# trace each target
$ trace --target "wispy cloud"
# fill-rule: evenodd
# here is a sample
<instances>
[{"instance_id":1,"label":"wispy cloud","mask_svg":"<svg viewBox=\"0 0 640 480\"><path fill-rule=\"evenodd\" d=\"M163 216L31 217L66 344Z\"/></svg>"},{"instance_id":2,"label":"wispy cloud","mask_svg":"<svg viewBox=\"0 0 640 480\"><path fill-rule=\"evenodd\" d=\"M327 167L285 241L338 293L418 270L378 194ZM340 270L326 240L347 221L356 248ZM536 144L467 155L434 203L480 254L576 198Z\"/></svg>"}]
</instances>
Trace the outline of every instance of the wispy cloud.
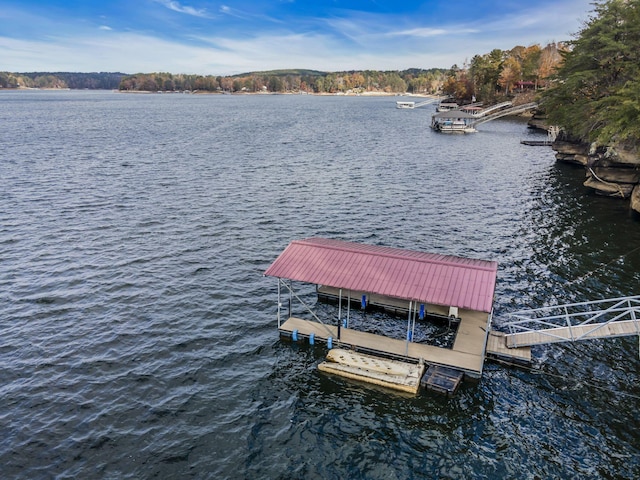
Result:
<instances>
[{"instance_id":1,"label":"wispy cloud","mask_svg":"<svg viewBox=\"0 0 640 480\"><path fill-rule=\"evenodd\" d=\"M237 9L224 4L219 7L219 13L235 19L242 20L265 22L270 23L280 24L287 23L282 20L271 16L260 13L255 13Z\"/></svg>"},{"instance_id":2,"label":"wispy cloud","mask_svg":"<svg viewBox=\"0 0 640 480\"><path fill-rule=\"evenodd\" d=\"M219 9L219 12L225 15L226 15L237 18L242 19L248 18L248 15L245 14L236 9L232 8L227 5L221 5Z\"/></svg>"},{"instance_id":3,"label":"wispy cloud","mask_svg":"<svg viewBox=\"0 0 640 480\"><path fill-rule=\"evenodd\" d=\"M210 17L206 10L207 9L197 9L193 7L183 5L176 1L170 0L154 0L158 3L162 4L167 8L173 11L197 17L207 18Z\"/></svg>"},{"instance_id":4,"label":"wispy cloud","mask_svg":"<svg viewBox=\"0 0 640 480\"><path fill-rule=\"evenodd\" d=\"M473 34L478 32L479 29L454 26L449 26L446 28L431 28L427 27L410 29L406 30L389 32L387 36L400 36L426 38L448 35L460 35Z\"/></svg>"}]
</instances>

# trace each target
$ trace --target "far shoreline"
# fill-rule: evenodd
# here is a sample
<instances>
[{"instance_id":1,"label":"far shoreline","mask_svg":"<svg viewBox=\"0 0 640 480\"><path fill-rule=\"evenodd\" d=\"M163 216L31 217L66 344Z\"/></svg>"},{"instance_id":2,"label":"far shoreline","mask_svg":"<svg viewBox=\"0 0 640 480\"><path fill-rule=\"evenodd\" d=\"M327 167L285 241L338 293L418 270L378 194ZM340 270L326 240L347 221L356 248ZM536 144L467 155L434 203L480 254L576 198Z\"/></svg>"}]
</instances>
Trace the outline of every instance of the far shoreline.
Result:
<instances>
[{"instance_id":1,"label":"far shoreline","mask_svg":"<svg viewBox=\"0 0 640 480\"><path fill-rule=\"evenodd\" d=\"M0 87L0 92L51 91L83 91L110 92L128 94L156 95L167 94L200 95L232 95L236 96L249 95L267 96L272 95L299 95L322 96L346 96L353 97L357 96L370 97L393 97L400 96L405 97L428 98L439 98L443 95L438 95L422 93L415 93L379 92L375 91L363 92L337 92L333 93L323 92L307 92L303 91L295 92L250 92L244 91L232 92L196 90L192 91L160 91L138 90L100 89L45 88L35 87Z\"/></svg>"}]
</instances>

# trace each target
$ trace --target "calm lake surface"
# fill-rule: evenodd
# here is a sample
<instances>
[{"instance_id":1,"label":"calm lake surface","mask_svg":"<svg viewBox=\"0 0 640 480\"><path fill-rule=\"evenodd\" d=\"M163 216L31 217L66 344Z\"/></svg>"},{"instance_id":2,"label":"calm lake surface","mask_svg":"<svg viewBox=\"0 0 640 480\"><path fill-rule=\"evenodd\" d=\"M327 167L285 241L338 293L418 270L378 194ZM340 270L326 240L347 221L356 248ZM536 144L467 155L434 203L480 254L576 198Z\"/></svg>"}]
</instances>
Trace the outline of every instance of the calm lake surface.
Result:
<instances>
[{"instance_id":1,"label":"calm lake surface","mask_svg":"<svg viewBox=\"0 0 640 480\"><path fill-rule=\"evenodd\" d=\"M582 171L556 163L550 148L521 146L521 138L539 138L518 118L482 124L479 133L462 136L437 135L428 128L434 107L396 110L394 97L128 95L109 92L0 92L0 462L3 478L393 479L426 478L638 478L640 474L639 366L637 337L533 348L535 363L532 372L488 363L482 381L465 385L453 399L429 393L406 397L317 372L327 348L280 341L276 321L277 282L261 274L291 240L317 236L498 261L499 268L494 321L498 329L512 311L554 304L639 294L640 223L624 203L591 196L582 185Z\"/></svg>"}]
</instances>

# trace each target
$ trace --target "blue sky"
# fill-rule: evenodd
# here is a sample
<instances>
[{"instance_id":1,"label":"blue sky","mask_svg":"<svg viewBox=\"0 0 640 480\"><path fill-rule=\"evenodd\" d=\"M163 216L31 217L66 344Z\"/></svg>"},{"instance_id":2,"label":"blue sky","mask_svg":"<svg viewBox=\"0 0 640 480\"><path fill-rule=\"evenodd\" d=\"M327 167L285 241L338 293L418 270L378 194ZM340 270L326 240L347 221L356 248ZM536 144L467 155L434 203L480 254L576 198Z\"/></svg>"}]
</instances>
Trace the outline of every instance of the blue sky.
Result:
<instances>
[{"instance_id":1,"label":"blue sky","mask_svg":"<svg viewBox=\"0 0 640 480\"><path fill-rule=\"evenodd\" d=\"M486 53L495 48L509 49L517 45L542 44L570 39L589 17L593 9L592 0L435 0L417 1L355 0L351 1L297 0L250 1L160 0L0 0L0 71L22 72L41 71L118 71L126 73L153 72L223 75L275 69L302 68L326 71L355 70L402 70L408 68L450 67L454 64L462 65L474 55Z\"/></svg>"}]
</instances>

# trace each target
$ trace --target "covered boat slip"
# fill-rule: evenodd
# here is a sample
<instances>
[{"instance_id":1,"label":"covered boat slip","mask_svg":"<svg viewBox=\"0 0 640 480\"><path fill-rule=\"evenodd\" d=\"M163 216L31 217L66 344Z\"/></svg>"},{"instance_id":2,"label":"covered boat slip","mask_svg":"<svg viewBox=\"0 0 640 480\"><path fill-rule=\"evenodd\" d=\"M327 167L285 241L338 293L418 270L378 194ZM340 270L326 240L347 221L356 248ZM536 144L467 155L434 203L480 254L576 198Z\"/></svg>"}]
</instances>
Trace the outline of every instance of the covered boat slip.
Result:
<instances>
[{"instance_id":1,"label":"covered boat slip","mask_svg":"<svg viewBox=\"0 0 640 480\"><path fill-rule=\"evenodd\" d=\"M489 342L490 353L507 353L504 337L489 335L494 291L497 273L497 263L493 262L318 238L292 241L264 274L278 278L278 326L282 334L324 340L338 345L373 354L460 370L468 376L477 378L481 376ZM282 322L281 315L281 291L283 286L291 298L296 297L291 280L318 285L318 294L339 299L338 317L330 320L320 318L305 304L312 320L290 316ZM393 338L348 328L349 312L352 306L363 307L374 304L397 312L408 312L406 339ZM452 348L444 348L411 341L411 324L415 322L419 310L421 320L425 315L455 316L458 326ZM520 351L519 355L527 356L527 352ZM347 307L343 313L342 306L346 303Z\"/></svg>"}]
</instances>

